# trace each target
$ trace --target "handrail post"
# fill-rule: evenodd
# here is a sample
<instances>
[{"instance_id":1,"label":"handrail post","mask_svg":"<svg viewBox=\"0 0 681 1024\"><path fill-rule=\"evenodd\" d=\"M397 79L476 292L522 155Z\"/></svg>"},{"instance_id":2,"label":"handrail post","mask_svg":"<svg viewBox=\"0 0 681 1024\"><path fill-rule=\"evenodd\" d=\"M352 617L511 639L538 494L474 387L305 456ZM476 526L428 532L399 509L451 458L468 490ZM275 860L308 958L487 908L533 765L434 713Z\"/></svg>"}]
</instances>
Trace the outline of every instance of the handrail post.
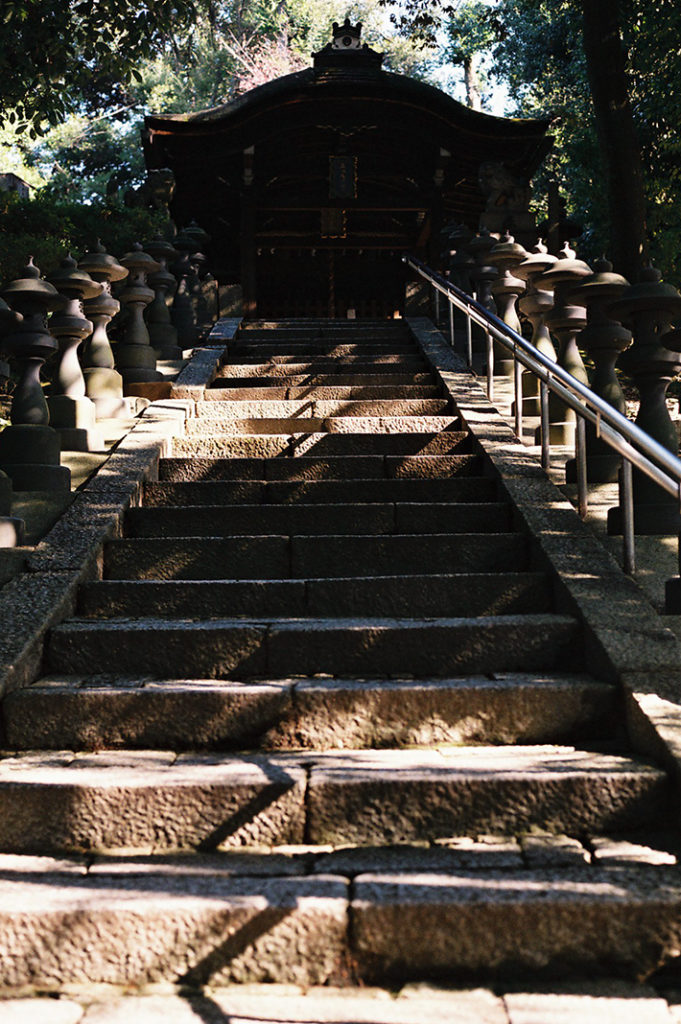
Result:
<instances>
[{"instance_id":1,"label":"handrail post","mask_svg":"<svg viewBox=\"0 0 681 1024\"><path fill-rule=\"evenodd\" d=\"M472 322L469 307L466 312L466 358L469 369L472 369L473 360L472 351Z\"/></svg>"},{"instance_id":2,"label":"handrail post","mask_svg":"<svg viewBox=\"0 0 681 1024\"><path fill-rule=\"evenodd\" d=\"M438 287L434 285L433 286L435 294L434 297L435 317L435 321L436 327L439 323L440 319L440 293Z\"/></svg>"},{"instance_id":3,"label":"handrail post","mask_svg":"<svg viewBox=\"0 0 681 1024\"><path fill-rule=\"evenodd\" d=\"M450 296L449 298L449 326L450 342L452 349L455 345L455 333L454 310L454 305Z\"/></svg>"},{"instance_id":4,"label":"handrail post","mask_svg":"<svg viewBox=\"0 0 681 1024\"><path fill-rule=\"evenodd\" d=\"M522 377L523 367L517 357L517 352L514 345L513 355L514 359L514 381L515 403L514 407L515 419L515 433L519 440L522 440L523 432L523 416L522 383Z\"/></svg>"},{"instance_id":5,"label":"handrail post","mask_svg":"<svg viewBox=\"0 0 681 1024\"><path fill-rule=\"evenodd\" d=\"M583 520L586 516L588 509L587 465L586 456L586 420L579 414L576 419L575 442L575 451L578 497L578 513Z\"/></svg>"},{"instance_id":6,"label":"handrail post","mask_svg":"<svg viewBox=\"0 0 681 1024\"><path fill-rule=\"evenodd\" d=\"M550 465L550 429L549 406L549 390L547 381L542 379L540 382L540 428L541 450L541 464L543 469L548 472Z\"/></svg>"},{"instance_id":7,"label":"handrail post","mask_svg":"<svg viewBox=\"0 0 681 1024\"><path fill-rule=\"evenodd\" d=\"M494 355L492 337L489 330L485 330L486 353L487 375L487 396L489 401L493 403L494 397Z\"/></svg>"},{"instance_id":8,"label":"handrail post","mask_svg":"<svg viewBox=\"0 0 681 1024\"><path fill-rule=\"evenodd\" d=\"M623 571L629 575L633 575L636 569L635 556L635 535L632 463L623 457L619 481L621 515L622 516L623 554Z\"/></svg>"}]
</instances>

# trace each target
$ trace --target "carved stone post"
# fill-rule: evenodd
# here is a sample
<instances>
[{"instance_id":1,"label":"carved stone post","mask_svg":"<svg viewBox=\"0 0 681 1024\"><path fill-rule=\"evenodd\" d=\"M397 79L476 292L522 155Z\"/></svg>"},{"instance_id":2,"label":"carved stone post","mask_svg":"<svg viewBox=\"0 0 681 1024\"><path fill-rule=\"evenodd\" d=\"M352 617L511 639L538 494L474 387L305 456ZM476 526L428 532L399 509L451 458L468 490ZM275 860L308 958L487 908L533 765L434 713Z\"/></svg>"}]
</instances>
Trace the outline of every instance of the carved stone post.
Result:
<instances>
[{"instance_id":1,"label":"carved stone post","mask_svg":"<svg viewBox=\"0 0 681 1024\"><path fill-rule=\"evenodd\" d=\"M491 290L498 308L498 314L505 324L518 333L522 333L516 307L517 298L526 290L526 282L515 275L515 270L527 257L527 251L507 232L501 241L492 248L488 257L489 262L498 269L499 277L491 284ZM514 372L514 362L507 350L495 341L495 375L512 377Z\"/></svg>"},{"instance_id":2,"label":"carved stone post","mask_svg":"<svg viewBox=\"0 0 681 1024\"><path fill-rule=\"evenodd\" d=\"M568 294L568 301L587 306L587 325L579 336L579 344L592 358L595 369L591 383L592 390L622 414L626 414L626 401L615 372L615 365L619 356L631 343L632 333L611 317L612 303L630 286L624 277L612 272L612 264L604 259L595 262L593 274L582 279L581 283ZM587 468L587 479L594 482L612 482L618 479L620 456L598 436L595 428L588 422L586 426ZM569 460L566 466L566 477L569 482L576 480L575 460Z\"/></svg>"},{"instance_id":3,"label":"carved stone post","mask_svg":"<svg viewBox=\"0 0 681 1024\"><path fill-rule=\"evenodd\" d=\"M533 329L531 341L538 351L551 360L556 362L557 354L544 319L553 306L553 291L539 287L537 280L556 263L557 257L549 254L546 245L540 240L524 261L515 270L516 276L527 283L527 292L518 300L518 308L531 324ZM523 411L525 415L540 415L540 396L539 381L533 374L524 372L522 379Z\"/></svg>"},{"instance_id":4,"label":"carved stone post","mask_svg":"<svg viewBox=\"0 0 681 1024\"><path fill-rule=\"evenodd\" d=\"M496 315L497 309L492 292L492 285L498 276L497 268L490 263L488 258L491 250L498 243L498 238L490 234L487 228L483 227L471 240L468 244L468 248L474 260L474 265L470 271L471 282L475 291L477 300L485 309ZM478 351L483 351L485 344L485 335L482 328L475 325L473 331L474 348Z\"/></svg>"},{"instance_id":5,"label":"carved stone post","mask_svg":"<svg viewBox=\"0 0 681 1024\"><path fill-rule=\"evenodd\" d=\"M113 351L107 332L107 326L120 309L120 302L111 294L111 283L125 279L129 271L116 261L98 241L92 252L86 253L77 265L103 287L101 293L85 302L84 311L94 326L93 334L84 347L83 363L84 367L83 373L87 396L94 402L97 419L128 417L130 413L129 403L123 396L123 379L116 369Z\"/></svg>"},{"instance_id":6,"label":"carved stone post","mask_svg":"<svg viewBox=\"0 0 681 1024\"><path fill-rule=\"evenodd\" d=\"M586 308L569 303L568 295L580 280L591 274L591 270L586 263L577 259L574 251L566 244L559 259L536 280L539 288L554 289L554 301L552 310L545 315L545 323L550 332L559 340L560 346L557 363L575 378L588 386L589 380L576 343L577 334L586 326ZM574 443L576 414L561 401L552 395L549 403L550 425L550 440L552 444L569 445Z\"/></svg>"},{"instance_id":7,"label":"carved stone post","mask_svg":"<svg viewBox=\"0 0 681 1024\"><path fill-rule=\"evenodd\" d=\"M23 542L24 526L23 520L11 516L12 490L12 481L6 473L0 471L0 547L13 547ZM21 323L23 319L22 315L9 307L4 300L0 298L0 345L4 351L3 340L7 334L15 330ZM5 363L7 370L6 376L9 376L9 365Z\"/></svg>"},{"instance_id":8,"label":"carved stone post","mask_svg":"<svg viewBox=\"0 0 681 1024\"><path fill-rule=\"evenodd\" d=\"M10 414L12 425L0 433L0 466L11 478L15 490L70 490L70 470L60 465L60 437L49 425L49 413L40 382L40 371L44 361L57 351L59 345L46 328L46 312L62 308L66 302L52 285L40 278L40 272L30 259L21 278L13 281L2 290L2 294L23 316L23 320L6 339L5 348L19 363L22 375L15 392Z\"/></svg>"},{"instance_id":9,"label":"carved stone post","mask_svg":"<svg viewBox=\"0 0 681 1024\"><path fill-rule=\"evenodd\" d=\"M123 340L117 342L115 352L116 366L122 377L125 385L159 381L164 378L156 369L156 355L150 343L149 333L144 318L144 310L154 298L154 293L146 284L147 275L156 272L160 269L160 265L136 243L132 250L121 259L121 264L129 270L130 276L120 296L120 302L126 306L128 313L128 319Z\"/></svg>"},{"instance_id":10,"label":"carved stone post","mask_svg":"<svg viewBox=\"0 0 681 1024\"><path fill-rule=\"evenodd\" d=\"M193 347L198 336L197 323L193 299L195 288L198 283L197 266L193 259L196 255L196 240L187 229L183 229L175 239L175 247L180 253L179 259L172 265L172 270L178 282L171 311L171 321L177 332L178 345L182 349Z\"/></svg>"},{"instance_id":11,"label":"carved stone post","mask_svg":"<svg viewBox=\"0 0 681 1024\"><path fill-rule=\"evenodd\" d=\"M151 343L159 359L173 360L182 358L182 350L178 345L177 331L171 320L169 300L173 295L177 286L176 278L168 269L168 264L176 259L179 253L173 246L159 235L145 245L145 250L159 263L160 269L149 276L148 282L155 292L155 298L146 309L145 318Z\"/></svg>"},{"instance_id":12,"label":"carved stone post","mask_svg":"<svg viewBox=\"0 0 681 1024\"><path fill-rule=\"evenodd\" d=\"M103 286L91 279L86 272L78 269L75 259L69 255L62 262L60 268L47 279L67 301L65 308L53 314L50 323L50 331L59 341L59 359L48 404L51 426L59 432L62 450L85 451L102 450L104 438L95 425L96 411L94 405L86 395L85 382L78 358L78 347L92 333L93 324L83 316L82 301L100 294Z\"/></svg>"},{"instance_id":13,"label":"carved stone post","mask_svg":"<svg viewBox=\"0 0 681 1024\"><path fill-rule=\"evenodd\" d=\"M674 454L678 454L679 447L677 434L666 405L666 393L670 382L681 370L681 355L678 349L678 331L668 332L670 323L681 315L681 295L672 285L661 283L661 273L651 266L642 271L639 283L630 287L609 307L613 316L620 317L633 328L634 343L621 358L622 366L633 378L640 395L640 405L636 423L660 444ZM668 494L642 474L633 471L635 532L642 534L661 535L679 532L680 520L678 500ZM621 533L621 510L617 506L608 513L608 529L610 533ZM665 346L667 332L673 349Z\"/></svg>"}]
</instances>

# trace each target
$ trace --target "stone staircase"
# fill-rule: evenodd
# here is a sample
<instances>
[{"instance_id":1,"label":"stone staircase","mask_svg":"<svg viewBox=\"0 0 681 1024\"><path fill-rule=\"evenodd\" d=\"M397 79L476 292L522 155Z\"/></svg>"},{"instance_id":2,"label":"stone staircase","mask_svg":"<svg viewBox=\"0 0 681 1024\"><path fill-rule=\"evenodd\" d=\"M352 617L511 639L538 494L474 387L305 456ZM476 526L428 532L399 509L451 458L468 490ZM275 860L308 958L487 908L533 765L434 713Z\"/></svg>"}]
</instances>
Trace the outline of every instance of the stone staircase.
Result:
<instances>
[{"instance_id":1,"label":"stone staircase","mask_svg":"<svg viewBox=\"0 0 681 1024\"><path fill-rule=\"evenodd\" d=\"M568 973L644 975L681 939L681 887L669 842L641 851L648 835L670 821L674 792L665 772L628 751L619 690L587 672L581 622L555 608L553 571L538 556L503 490L403 322L301 322L246 325L228 349L228 361L137 507L128 511L125 537L107 543L103 579L81 585L79 615L51 630L43 678L3 702L6 754L0 761L0 981L3 989L57 989L66 984L278 982L306 985L542 977Z\"/></svg>"}]
</instances>

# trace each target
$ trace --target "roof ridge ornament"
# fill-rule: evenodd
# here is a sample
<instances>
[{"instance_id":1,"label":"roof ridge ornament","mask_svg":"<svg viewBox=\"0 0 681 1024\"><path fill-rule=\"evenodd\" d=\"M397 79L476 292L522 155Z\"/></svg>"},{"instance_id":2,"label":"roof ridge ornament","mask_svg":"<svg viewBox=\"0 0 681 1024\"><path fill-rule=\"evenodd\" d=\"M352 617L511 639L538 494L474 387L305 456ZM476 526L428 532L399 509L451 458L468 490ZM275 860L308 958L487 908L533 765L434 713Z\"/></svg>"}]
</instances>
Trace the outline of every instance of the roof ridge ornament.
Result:
<instances>
[{"instance_id":1,"label":"roof ridge ornament","mask_svg":"<svg viewBox=\"0 0 681 1024\"><path fill-rule=\"evenodd\" d=\"M347 72L353 72L360 69L371 69L380 70L384 55L374 50L361 40L362 22L353 25L347 16L343 24L333 23L331 42L313 55L315 69L336 69Z\"/></svg>"},{"instance_id":2,"label":"roof ridge ornament","mask_svg":"<svg viewBox=\"0 0 681 1024\"><path fill-rule=\"evenodd\" d=\"M349 17L346 16L345 22L341 26L336 22L333 23L333 37L331 45L335 49L357 49L361 47L361 39L362 23L360 22L353 26L350 22Z\"/></svg>"}]
</instances>

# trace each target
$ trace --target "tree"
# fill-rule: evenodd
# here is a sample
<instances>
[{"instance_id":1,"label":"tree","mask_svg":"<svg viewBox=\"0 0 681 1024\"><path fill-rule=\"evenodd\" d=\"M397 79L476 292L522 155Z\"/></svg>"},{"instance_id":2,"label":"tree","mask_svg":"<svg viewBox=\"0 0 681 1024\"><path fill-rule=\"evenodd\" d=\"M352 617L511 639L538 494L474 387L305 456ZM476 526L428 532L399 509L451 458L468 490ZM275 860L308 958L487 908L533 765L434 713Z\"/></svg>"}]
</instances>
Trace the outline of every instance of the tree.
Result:
<instances>
[{"instance_id":1,"label":"tree","mask_svg":"<svg viewBox=\"0 0 681 1024\"><path fill-rule=\"evenodd\" d=\"M483 91L486 77L482 69L482 60L494 41L494 32L489 20L490 7L479 0L467 0L458 6L446 23L447 41L445 48L445 56L451 63L462 66L463 70L467 105L473 109L483 110Z\"/></svg>"},{"instance_id":2,"label":"tree","mask_svg":"<svg viewBox=\"0 0 681 1024\"><path fill-rule=\"evenodd\" d=\"M166 33L190 22L197 10L192 0L61 0L3 0L0 40L0 127L9 122L20 133L28 130L33 137L43 132L45 123L58 124L81 102L84 94L92 93L135 75L138 63L156 52Z\"/></svg>"}]
</instances>

